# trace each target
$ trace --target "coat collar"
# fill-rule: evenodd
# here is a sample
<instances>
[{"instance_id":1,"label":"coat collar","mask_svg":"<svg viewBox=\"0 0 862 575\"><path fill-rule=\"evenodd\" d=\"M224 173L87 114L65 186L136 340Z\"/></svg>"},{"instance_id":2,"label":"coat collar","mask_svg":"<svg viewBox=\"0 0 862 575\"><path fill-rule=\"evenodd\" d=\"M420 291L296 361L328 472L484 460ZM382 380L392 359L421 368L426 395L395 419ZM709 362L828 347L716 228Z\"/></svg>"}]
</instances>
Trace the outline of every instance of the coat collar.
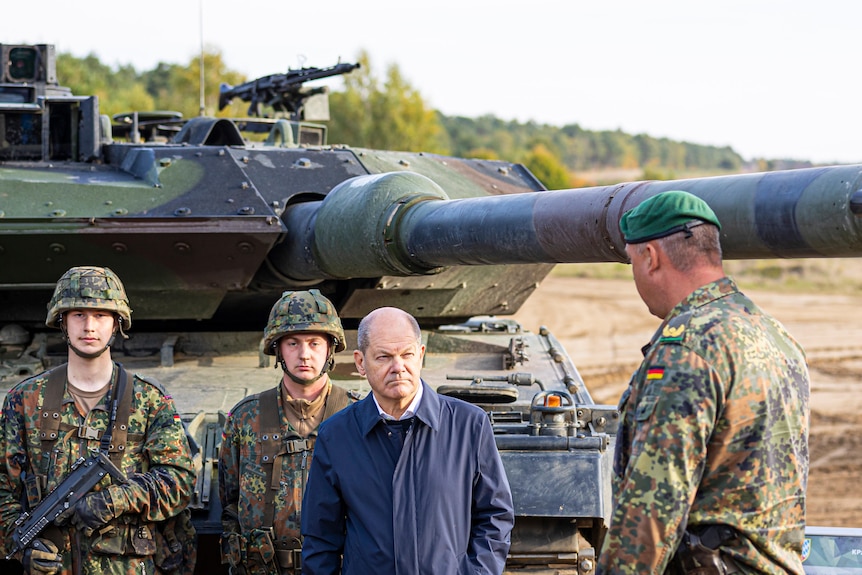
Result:
<instances>
[{"instance_id":1,"label":"coat collar","mask_svg":"<svg viewBox=\"0 0 862 575\"><path fill-rule=\"evenodd\" d=\"M436 392L422 380L421 383L423 387L423 395L419 405L416 411L416 417L433 430L439 426L441 403L440 399ZM361 401L357 403L357 414L362 434L367 436L370 432L381 420L371 392Z\"/></svg>"}]
</instances>

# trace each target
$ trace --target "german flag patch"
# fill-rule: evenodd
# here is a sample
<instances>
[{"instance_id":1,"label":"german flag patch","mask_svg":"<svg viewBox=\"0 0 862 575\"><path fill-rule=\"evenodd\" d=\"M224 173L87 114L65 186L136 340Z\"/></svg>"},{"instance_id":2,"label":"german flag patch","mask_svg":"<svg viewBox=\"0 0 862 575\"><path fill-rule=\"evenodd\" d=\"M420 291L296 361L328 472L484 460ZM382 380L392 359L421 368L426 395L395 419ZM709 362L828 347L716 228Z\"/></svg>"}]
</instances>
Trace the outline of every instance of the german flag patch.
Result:
<instances>
[{"instance_id":1,"label":"german flag patch","mask_svg":"<svg viewBox=\"0 0 862 575\"><path fill-rule=\"evenodd\" d=\"M659 366L653 367L648 368L646 375L646 380L660 380L664 377L665 369L666 368Z\"/></svg>"}]
</instances>

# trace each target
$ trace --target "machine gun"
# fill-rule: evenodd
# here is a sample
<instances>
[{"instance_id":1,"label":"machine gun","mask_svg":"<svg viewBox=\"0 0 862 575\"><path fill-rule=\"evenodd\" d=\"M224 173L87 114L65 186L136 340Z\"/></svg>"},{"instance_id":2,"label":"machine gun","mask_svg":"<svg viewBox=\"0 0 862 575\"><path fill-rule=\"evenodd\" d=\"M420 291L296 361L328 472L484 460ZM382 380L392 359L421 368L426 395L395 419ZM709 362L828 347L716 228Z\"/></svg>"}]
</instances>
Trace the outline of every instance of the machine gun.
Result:
<instances>
[{"instance_id":1,"label":"machine gun","mask_svg":"<svg viewBox=\"0 0 862 575\"><path fill-rule=\"evenodd\" d=\"M86 495L107 475L111 475L117 482L126 483L126 475L114 465L106 455L100 452L96 452L87 458L80 457L72 467L71 473L30 512L24 511L14 523L13 540L14 546L4 559L9 560L19 551L28 547L39 534L64 511L71 508Z\"/></svg>"},{"instance_id":2,"label":"machine gun","mask_svg":"<svg viewBox=\"0 0 862 575\"><path fill-rule=\"evenodd\" d=\"M248 116L258 117L260 113L259 106L263 104L271 106L275 111L289 114L291 120L301 120L300 115L307 100L314 95L324 93L326 88L301 89L305 82L348 73L360 67L360 64L340 63L326 68L306 67L295 70L290 70L285 74L275 74L262 77L234 87L223 83L220 88L219 101L219 110L223 109L235 96L249 103Z\"/></svg>"}]
</instances>

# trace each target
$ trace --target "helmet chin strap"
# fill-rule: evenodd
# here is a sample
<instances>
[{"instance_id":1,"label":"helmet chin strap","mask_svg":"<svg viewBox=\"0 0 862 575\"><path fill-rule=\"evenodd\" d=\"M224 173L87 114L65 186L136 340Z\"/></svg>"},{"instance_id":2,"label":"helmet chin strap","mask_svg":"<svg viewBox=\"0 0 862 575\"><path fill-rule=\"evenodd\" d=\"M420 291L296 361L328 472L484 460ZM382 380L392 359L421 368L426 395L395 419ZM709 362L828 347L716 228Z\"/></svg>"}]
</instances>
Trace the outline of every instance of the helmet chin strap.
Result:
<instances>
[{"instance_id":1,"label":"helmet chin strap","mask_svg":"<svg viewBox=\"0 0 862 575\"><path fill-rule=\"evenodd\" d=\"M99 357L109 349L113 343L116 337L117 329L115 329L106 345L101 350L94 352L85 352L80 350L73 345L63 322L62 314L59 319L58 324L66 340L68 347L78 356L85 359L93 359Z\"/></svg>"}]
</instances>

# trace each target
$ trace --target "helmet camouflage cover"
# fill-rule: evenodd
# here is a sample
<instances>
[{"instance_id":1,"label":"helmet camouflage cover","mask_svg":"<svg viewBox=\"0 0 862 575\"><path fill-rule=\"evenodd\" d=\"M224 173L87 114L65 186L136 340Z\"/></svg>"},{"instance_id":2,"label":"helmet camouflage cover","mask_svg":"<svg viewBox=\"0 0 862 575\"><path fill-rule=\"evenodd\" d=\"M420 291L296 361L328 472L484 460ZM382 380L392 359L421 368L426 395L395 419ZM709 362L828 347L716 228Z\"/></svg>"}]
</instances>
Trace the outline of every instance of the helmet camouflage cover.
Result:
<instances>
[{"instance_id":1,"label":"helmet camouflage cover","mask_svg":"<svg viewBox=\"0 0 862 575\"><path fill-rule=\"evenodd\" d=\"M119 315L122 330L131 327L131 311L124 287L118 276L107 267L81 266L69 269L57 282L53 296L48 305L46 325L50 327L58 327L58 320L64 312L76 309L97 309L111 311Z\"/></svg>"},{"instance_id":2,"label":"helmet camouflage cover","mask_svg":"<svg viewBox=\"0 0 862 575\"><path fill-rule=\"evenodd\" d=\"M346 342L341 322L332 303L316 289L306 291L286 291L271 309L268 323L264 331L264 352L269 355L276 355L275 344L285 335L291 333L326 333L334 338L335 346L334 353L346 349Z\"/></svg>"}]
</instances>

